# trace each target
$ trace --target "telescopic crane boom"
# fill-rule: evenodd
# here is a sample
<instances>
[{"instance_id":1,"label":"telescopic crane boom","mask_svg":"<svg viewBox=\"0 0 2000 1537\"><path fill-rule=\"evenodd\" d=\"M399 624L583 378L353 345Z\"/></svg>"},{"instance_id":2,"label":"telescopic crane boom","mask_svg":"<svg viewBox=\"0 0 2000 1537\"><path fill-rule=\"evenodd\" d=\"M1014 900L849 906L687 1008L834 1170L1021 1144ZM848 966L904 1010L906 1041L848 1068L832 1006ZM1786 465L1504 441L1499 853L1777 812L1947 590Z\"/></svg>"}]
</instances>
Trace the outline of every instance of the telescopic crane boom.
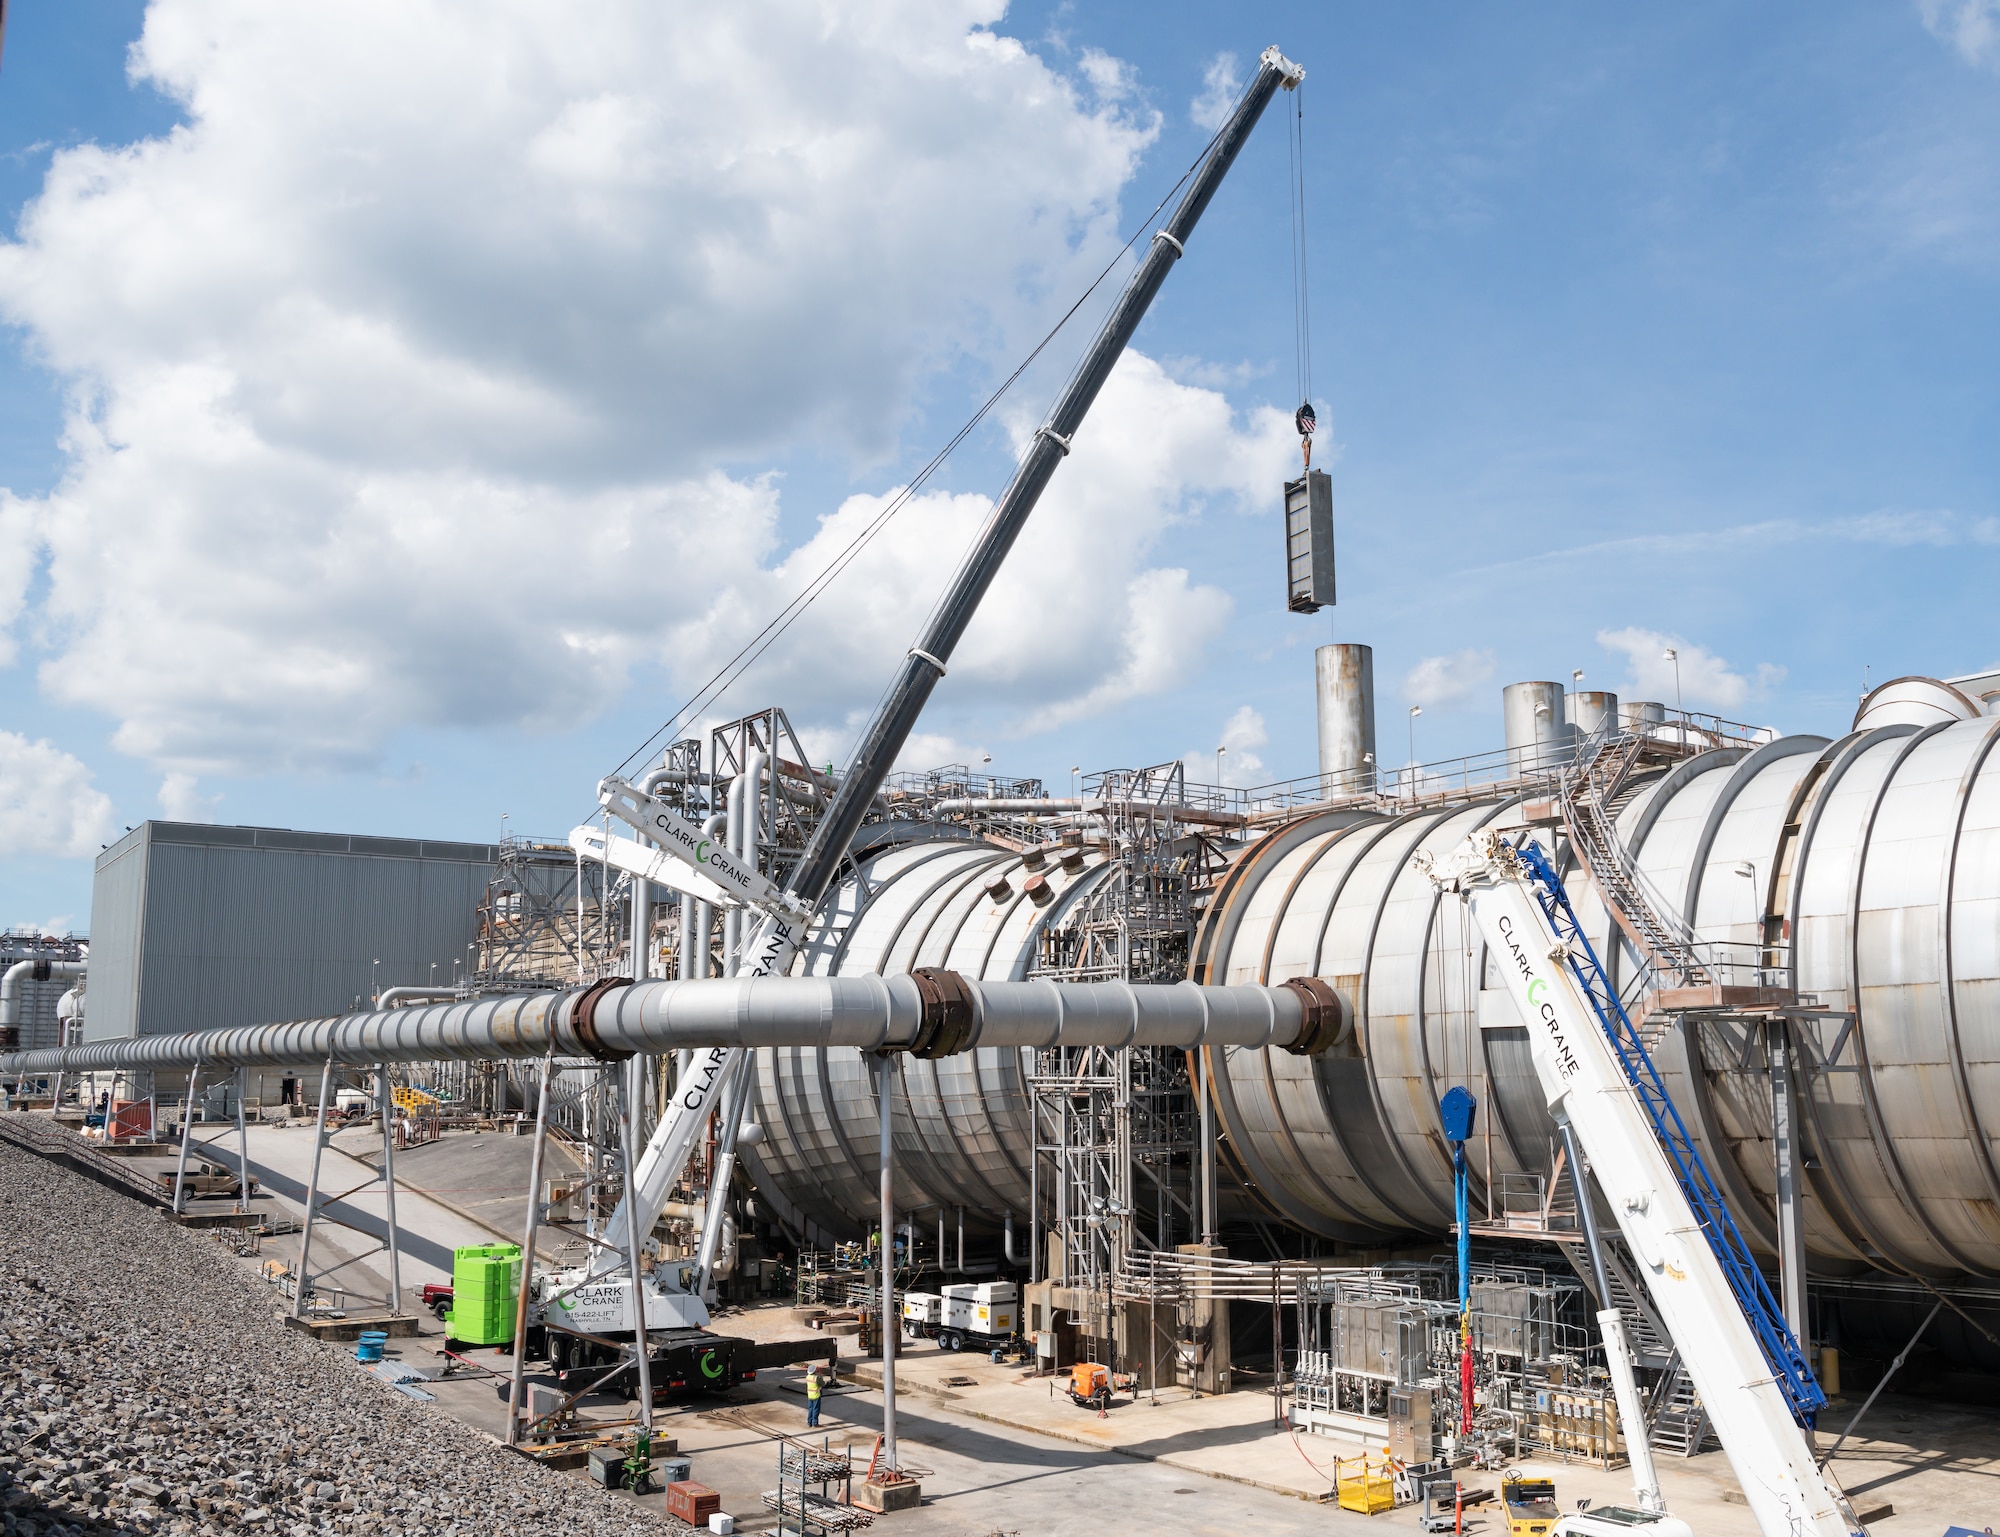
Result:
<instances>
[{"instance_id":1,"label":"telescopic crane boom","mask_svg":"<svg viewBox=\"0 0 2000 1537\"><path fill-rule=\"evenodd\" d=\"M866 731L830 805L780 898L759 900L737 886L762 921L741 949L737 975L768 976L786 974L805 935L807 921L838 873L849 846L970 621L1100 391L1274 93L1300 84L1305 72L1274 46L1263 51L1257 74L1215 137L1173 214L1152 236L1149 247L1048 417L1037 430L1007 487L951 581ZM651 1226L684 1167L707 1114L720 1106L743 1066L743 1051L721 1048L699 1052L658 1124L608 1230L618 1250L629 1220L642 1236ZM605 805L624 820L632 810L649 817L653 808L637 806L629 787L607 781ZM669 828L662 848L692 858L682 829ZM610 1248L597 1263L607 1270L619 1268Z\"/></svg>"},{"instance_id":2,"label":"telescopic crane boom","mask_svg":"<svg viewBox=\"0 0 2000 1537\"><path fill-rule=\"evenodd\" d=\"M1649 1291L1695 1385L1764 1537L1866 1537L1844 1500L1822 1478L1800 1424L1826 1401L1765 1284L1570 906L1560 879L1540 848L1524 837L1517 847L1490 829L1446 861L1416 860L1441 890L1461 896L1485 938L1531 1038L1532 1058L1553 1118L1572 1127L1643 1273Z\"/></svg>"}]
</instances>

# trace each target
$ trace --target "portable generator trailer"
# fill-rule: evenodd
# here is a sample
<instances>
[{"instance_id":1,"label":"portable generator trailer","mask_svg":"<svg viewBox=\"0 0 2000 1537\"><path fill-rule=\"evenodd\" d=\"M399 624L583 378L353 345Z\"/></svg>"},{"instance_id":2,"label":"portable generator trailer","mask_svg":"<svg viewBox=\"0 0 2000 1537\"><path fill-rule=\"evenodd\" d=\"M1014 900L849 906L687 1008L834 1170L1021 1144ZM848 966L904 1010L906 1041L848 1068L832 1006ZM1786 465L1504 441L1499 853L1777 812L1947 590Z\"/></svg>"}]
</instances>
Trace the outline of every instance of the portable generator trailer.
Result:
<instances>
[{"instance_id":1,"label":"portable generator trailer","mask_svg":"<svg viewBox=\"0 0 2000 1537\"><path fill-rule=\"evenodd\" d=\"M1013 1282L949 1285L942 1288L936 1335L943 1349L951 1351L1003 1348L1012 1342L1018 1318L1018 1294Z\"/></svg>"}]
</instances>

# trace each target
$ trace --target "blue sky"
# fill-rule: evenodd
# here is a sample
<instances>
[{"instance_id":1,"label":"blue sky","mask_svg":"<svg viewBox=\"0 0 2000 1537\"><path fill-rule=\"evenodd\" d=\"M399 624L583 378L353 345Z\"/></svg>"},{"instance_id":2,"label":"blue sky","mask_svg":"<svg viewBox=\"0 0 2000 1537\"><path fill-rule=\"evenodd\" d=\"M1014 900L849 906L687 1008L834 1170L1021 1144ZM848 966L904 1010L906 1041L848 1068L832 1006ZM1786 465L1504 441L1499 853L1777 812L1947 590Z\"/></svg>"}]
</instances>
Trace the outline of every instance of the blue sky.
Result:
<instances>
[{"instance_id":1,"label":"blue sky","mask_svg":"<svg viewBox=\"0 0 2000 1537\"><path fill-rule=\"evenodd\" d=\"M1682 646L1689 704L1791 729L1838 733L1866 675L1969 672L2000 659L1987 613L1997 540L2000 23L1990 2L1759 7L1019 5L981 29L973 74L938 88L939 23L887 65L867 37L796 48L741 86L729 35L682 40L639 25L617 48L550 53L530 6L412 36L383 9L356 10L357 58L334 61L303 7L230 28L180 0L158 6L144 81L126 76L143 6L12 7L0 75L0 310L0 526L16 556L0 728L20 741L0 793L0 922L87 921L90 844L167 807L232 822L451 837L565 829L591 806L591 789L813 565L825 542L783 564L849 496L880 497L925 460L1198 153L1204 78L1276 41L1304 66L1314 391L1336 492L1342 603L1311 620L1283 612L1276 485L1291 470L1270 413L1296 405L1284 122L1267 118L1136 340L1153 371L1112 400L991 615L991 634L935 697L926 746L1027 776L1209 754L1222 736L1259 781L1312 771L1310 647L1331 637L1374 644L1385 743L1415 697L1422 759L1495 746L1500 684L1585 670L1591 685L1659 695L1662 636ZM1059 377L1044 367L896 526L897 554L829 591L810 626L717 712L781 702L837 756ZM703 110L705 165L672 163L680 101ZM624 73L651 46L676 61L651 104ZM439 70L450 119L427 121L406 58ZM729 135L779 148L744 171ZM714 571L727 601L688 597Z\"/></svg>"}]
</instances>

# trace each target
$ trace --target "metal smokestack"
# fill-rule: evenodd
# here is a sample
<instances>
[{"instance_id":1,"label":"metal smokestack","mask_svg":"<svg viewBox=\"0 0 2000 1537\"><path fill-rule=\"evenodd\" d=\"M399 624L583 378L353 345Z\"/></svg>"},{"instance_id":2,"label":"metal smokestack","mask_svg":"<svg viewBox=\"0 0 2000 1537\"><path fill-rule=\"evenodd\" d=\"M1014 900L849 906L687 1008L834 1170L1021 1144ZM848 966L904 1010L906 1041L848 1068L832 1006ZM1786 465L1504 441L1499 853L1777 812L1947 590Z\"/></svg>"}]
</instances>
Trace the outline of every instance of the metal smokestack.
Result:
<instances>
[{"instance_id":1,"label":"metal smokestack","mask_svg":"<svg viewBox=\"0 0 2000 1537\"><path fill-rule=\"evenodd\" d=\"M1570 693L1567 699L1567 719L1577 738L1587 737L1609 721L1615 729L1620 720L1618 696L1613 692L1577 690Z\"/></svg>"},{"instance_id":2,"label":"metal smokestack","mask_svg":"<svg viewBox=\"0 0 2000 1537\"><path fill-rule=\"evenodd\" d=\"M1319 770L1328 794L1362 793L1374 787L1376 740L1371 646L1337 642L1318 648L1315 654L1319 758Z\"/></svg>"},{"instance_id":3,"label":"metal smokestack","mask_svg":"<svg viewBox=\"0 0 2000 1537\"><path fill-rule=\"evenodd\" d=\"M1516 775L1548 770L1561 762L1572 734L1565 718L1565 690L1559 682L1533 681L1507 685L1503 690L1503 715L1506 746L1510 771Z\"/></svg>"}]
</instances>

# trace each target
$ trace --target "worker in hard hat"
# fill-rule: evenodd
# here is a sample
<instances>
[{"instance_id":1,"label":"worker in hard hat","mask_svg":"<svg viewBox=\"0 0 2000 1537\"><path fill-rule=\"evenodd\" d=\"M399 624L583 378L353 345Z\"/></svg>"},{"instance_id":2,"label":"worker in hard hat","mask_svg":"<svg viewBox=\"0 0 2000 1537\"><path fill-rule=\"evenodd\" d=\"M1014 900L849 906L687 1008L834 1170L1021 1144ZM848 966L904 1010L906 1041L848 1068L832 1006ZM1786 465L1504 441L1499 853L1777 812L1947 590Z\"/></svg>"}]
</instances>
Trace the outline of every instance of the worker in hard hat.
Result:
<instances>
[{"instance_id":1,"label":"worker in hard hat","mask_svg":"<svg viewBox=\"0 0 2000 1537\"><path fill-rule=\"evenodd\" d=\"M807 1404L806 1424L809 1429L818 1427L823 1398L824 1386L820 1367L809 1367L805 1385Z\"/></svg>"}]
</instances>

